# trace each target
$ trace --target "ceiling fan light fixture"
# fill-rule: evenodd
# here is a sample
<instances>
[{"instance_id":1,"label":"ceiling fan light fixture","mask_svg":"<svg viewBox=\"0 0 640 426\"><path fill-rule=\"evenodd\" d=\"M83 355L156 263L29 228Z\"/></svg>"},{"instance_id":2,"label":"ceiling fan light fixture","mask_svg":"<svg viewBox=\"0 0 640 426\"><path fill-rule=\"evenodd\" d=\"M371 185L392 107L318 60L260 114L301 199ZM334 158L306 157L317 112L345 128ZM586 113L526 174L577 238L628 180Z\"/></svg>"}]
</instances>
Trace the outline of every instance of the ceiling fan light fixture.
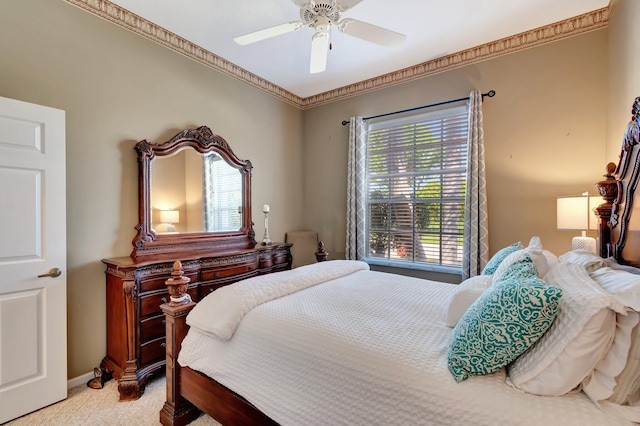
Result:
<instances>
[{"instance_id":1,"label":"ceiling fan light fixture","mask_svg":"<svg viewBox=\"0 0 640 426\"><path fill-rule=\"evenodd\" d=\"M319 73L325 71L326 67L327 57L329 45L329 36L328 32L316 32L312 38L310 66L310 73Z\"/></svg>"},{"instance_id":2,"label":"ceiling fan light fixture","mask_svg":"<svg viewBox=\"0 0 640 426\"><path fill-rule=\"evenodd\" d=\"M294 21L282 24L247 34L234 38L235 42L240 45L245 45L294 31L301 29L304 25L301 21Z\"/></svg>"}]
</instances>

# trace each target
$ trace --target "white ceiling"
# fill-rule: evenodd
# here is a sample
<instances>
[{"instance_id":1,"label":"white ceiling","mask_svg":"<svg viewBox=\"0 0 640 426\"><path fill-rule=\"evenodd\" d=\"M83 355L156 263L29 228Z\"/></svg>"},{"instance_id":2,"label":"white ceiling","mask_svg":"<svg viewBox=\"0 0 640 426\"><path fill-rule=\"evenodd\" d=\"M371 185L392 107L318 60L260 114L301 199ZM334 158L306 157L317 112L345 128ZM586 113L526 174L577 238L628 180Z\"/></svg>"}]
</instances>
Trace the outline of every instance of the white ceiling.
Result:
<instances>
[{"instance_id":1,"label":"white ceiling","mask_svg":"<svg viewBox=\"0 0 640 426\"><path fill-rule=\"evenodd\" d=\"M232 39L237 36L283 23L300 20L299 9L291 0L112 0L110 1L250 72L300 97L305 98L435 59L447 55L570 18L605 7L609 4L608 0L365 0L343 14L342 18L354 18L407 35L406 41L398 48L386 48L343 34L334 28L331 32L332 49L329 53L326 72L316 74L309 74L310 43L314 30L310 27L245 46L237 45Z\"/></svg>"}]
</instances>

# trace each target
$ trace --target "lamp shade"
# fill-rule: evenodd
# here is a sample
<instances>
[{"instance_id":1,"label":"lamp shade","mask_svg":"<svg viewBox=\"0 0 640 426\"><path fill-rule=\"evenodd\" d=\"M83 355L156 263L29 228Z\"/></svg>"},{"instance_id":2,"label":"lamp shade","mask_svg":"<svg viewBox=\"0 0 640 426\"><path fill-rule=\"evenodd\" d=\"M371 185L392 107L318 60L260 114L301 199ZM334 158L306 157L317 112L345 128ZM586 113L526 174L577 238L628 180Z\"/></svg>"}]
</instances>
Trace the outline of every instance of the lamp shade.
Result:
<instances>
[{"instance_id":1,"label":"lamp shade","mask_svg":"<svg viewBox=\"0 0 640 426\"><path fill-rule=\"evenodd\" d=\"M568 197L557 197L557 229L580 230L586 230L589 226L589 208L588 204L589 200L588 197L582 196L572 196Z\"/></svg>"},{"instance_id":2,"label":"lamp shade","mask_svg":"<svg viewBox=\"0 0 640 426\"><path fill-rule=\"evenodd\" d=\"M161 223L179 223L179 211L175 210L161 210L159 213L159 218Z\"/></svg>"},{"instance_id":3,"label":"lamp shade","mask_svg":"<svg viewBox=\"0 0 640 426\"><path fill-rule=\"evenodd\" d=\"M557 228L569 230L582 230L582 236L572 238L572 250L576 250L580 249L595 253L596 251L596 239L586 236L586 229L597 229L598 220L593 210L598 204L601 198L593 196L589 196L586 192L579 196L557 197Z\"/></svg>"}]
</instances>

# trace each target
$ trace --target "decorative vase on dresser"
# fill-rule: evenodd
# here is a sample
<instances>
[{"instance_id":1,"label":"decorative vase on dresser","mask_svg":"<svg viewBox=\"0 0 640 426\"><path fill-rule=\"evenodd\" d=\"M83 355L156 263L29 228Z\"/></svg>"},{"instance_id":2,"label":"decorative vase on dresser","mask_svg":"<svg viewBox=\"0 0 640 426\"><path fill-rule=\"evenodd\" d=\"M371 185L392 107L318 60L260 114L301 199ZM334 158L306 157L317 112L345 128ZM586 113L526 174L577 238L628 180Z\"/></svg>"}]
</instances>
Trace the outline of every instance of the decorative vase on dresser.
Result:
<instances>
[{"instance_id":1,"label":"decorative vase on dresser","mask_svg":"<svg viewBox=\"0 0 640 426\"><path fill-rule=\"evenodd\" d=\"M291 269L291 244L283 243L256 244L251 215L251 163L237 158L225 140L204 126L196 129L186 129L163 144L152 144L144 140L135 145L139 163L139 222L131 256L101 260L106 266L107 330L107 354L101 364L102 374L116 378L121 400L138 399L143 393L147 380L165 365L165 321L159 306L169 299L165 283L173 270L173 261L181 260L186 278L190 278L188 292L196 302L218 288L253 276ZM162 232L164 224L159 222L159 212L169 208L180 213L176 217L185 218L184 223L171 223L171 232ZM209 183L207 178L216 175L215 183Z\"/></svg>"}]
</instances>

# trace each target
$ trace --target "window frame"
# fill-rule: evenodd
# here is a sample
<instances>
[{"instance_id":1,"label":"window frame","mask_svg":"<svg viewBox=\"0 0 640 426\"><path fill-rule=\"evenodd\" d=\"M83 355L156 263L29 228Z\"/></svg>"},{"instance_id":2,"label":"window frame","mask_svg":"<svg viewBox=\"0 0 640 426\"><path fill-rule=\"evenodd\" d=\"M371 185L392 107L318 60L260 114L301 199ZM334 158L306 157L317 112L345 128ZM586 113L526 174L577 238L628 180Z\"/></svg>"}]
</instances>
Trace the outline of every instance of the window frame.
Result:
<instances>
[{"instance_id":1,"label":"window frame","mask_svg":"<svg viewBox=\"0 0 640 426\"><path fill-rule=\"evenodd\" d=\"M365 212L365 256L364 260L370 264L390 267L457 274L462 273L462 254L465 228L464 217L464 212L466 196L466 186L468 179L468 104L441 107L437 110L408 114L394 118L381 118L369 121L368 126L365 156L366 162L365 194L364 198ZM445 120L449 118L458 122L459 129L464 128L464 142L458 143L460 147L464 146L464 170L458 170L464 176L461 189L457 197L441 197L440 205L448 199L457 200L462 209L460 216L462 227L457 234L444 234L442 228L444 221L442 217L438 217L438 245L439 263L415 262L415 252L410 260L402 260L391 257L391 242L386 243L386 253L384 257L372 256L371 243L371 217L372 213L371 206L372 202L370 185L371 181L370 158L371 139L372 133L382 129L388 129L408 125L415 125L420 123ZM460 252L458 265L442 264L442 236L451 238L452 235L459 240L458 244ZM413 225L411 229L411 238L415 241L416 236L415 213L415 203L417 199L414 189L414 194L410 201L412 214ZM414 172L407 173L419 176L424 176L438 173L431 170L420 173ZM392 239L393 232L388 228L387 233L387 240ZM440 144L444 147L448 142L440 140ZM415 140L410 149L415 150L416 146ZM442 173L438 182L443 183ZM392 200L391 194L387 199Z\"/></svg>"}]
</instances>

